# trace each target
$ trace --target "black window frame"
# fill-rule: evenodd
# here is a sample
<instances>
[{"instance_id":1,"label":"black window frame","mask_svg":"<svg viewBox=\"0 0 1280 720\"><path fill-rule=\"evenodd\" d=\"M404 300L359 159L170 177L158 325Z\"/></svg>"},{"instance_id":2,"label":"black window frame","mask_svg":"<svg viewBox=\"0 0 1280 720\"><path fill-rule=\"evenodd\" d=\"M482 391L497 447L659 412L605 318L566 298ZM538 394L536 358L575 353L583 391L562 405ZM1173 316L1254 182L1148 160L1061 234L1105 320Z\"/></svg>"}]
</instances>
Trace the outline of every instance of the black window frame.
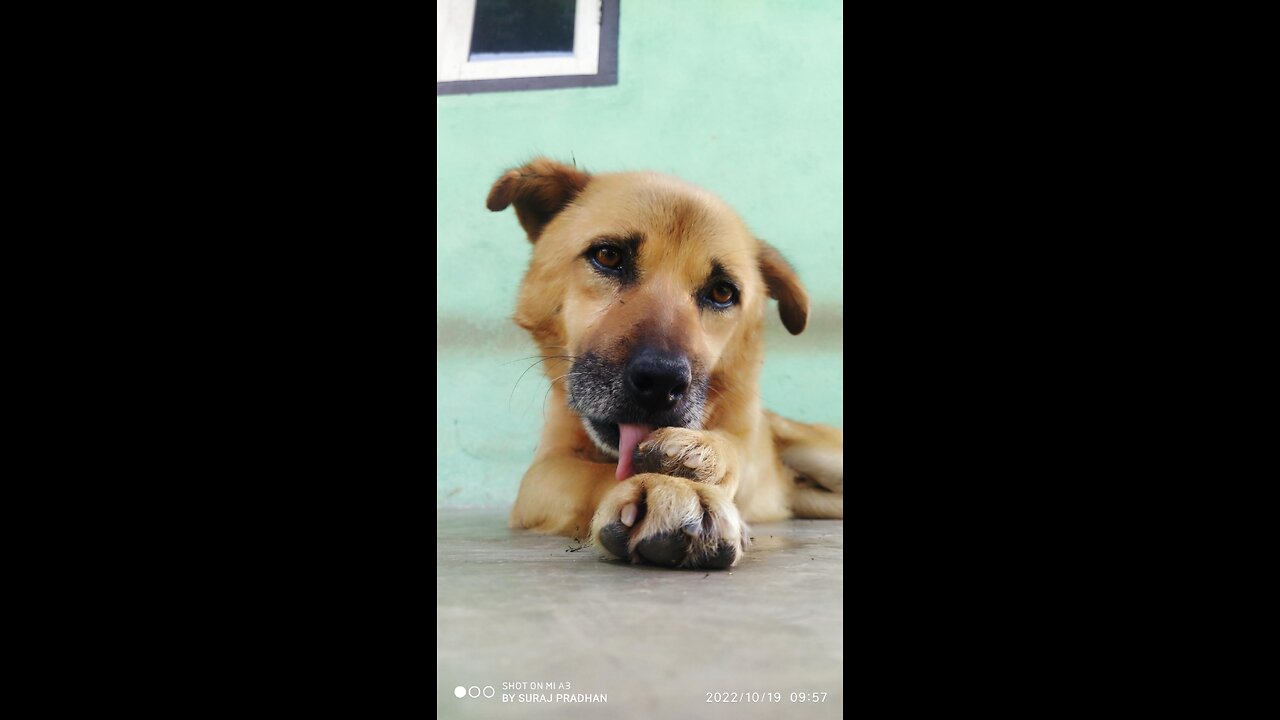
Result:
<instances>
[{"instance_id":1,"label":"black window frame","mask_svg":"<svg viewBox=\"0 0 1280 720\"><path fill-rule=\"evenodd\" d=\"M452 81L448 82L437 82L437 96L446 95L585 87L609 86L618 84L618 43L620 8L620 0L601 0L601 10L599 48L596 74Z\"/></svg>"}]
</instances>

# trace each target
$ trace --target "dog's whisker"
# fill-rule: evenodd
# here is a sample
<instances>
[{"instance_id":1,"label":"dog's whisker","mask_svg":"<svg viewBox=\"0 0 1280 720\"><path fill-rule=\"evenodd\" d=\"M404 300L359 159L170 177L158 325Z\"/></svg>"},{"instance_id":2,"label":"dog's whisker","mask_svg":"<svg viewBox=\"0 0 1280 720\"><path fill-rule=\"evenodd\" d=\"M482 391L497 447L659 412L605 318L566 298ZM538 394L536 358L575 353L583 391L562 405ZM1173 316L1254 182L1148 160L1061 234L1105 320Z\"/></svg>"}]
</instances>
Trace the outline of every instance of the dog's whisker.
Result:
<instances>
[{"instance_id":1,"label":"dog's whisker","mask_svg":"<svg viewBox=\"0 0 1280 720\"><path fill-rule=\"evenodd\" d=\"M545 356L529 356L520 360L526 360L536 358L540 358L533 363L522 372L509 395L508 412L511 412L511 404L519 384L527 373L532 369L538 365L545 362L558 359L574 361L578 359L576 356L564 355L549 355Z\"/></svg>"},{"instance_id":2,"label":"dog's whisker","mask_svg":"<svg viewBox=\"0 0 1280 720\"><path fill-rule=\"evenodd\" d=\"M578 376L585 375L585 373L578 373L570 372L550 380L548 384L554 385L554 383L568 377L578 375Z\"/></svg>"},{"instance_id":3,"label":"dog's whisker","mask_svg":"<svg viewBox=\"0 0 1280 720\"><path fill-rule=\"evenodd\" d=\"M546 421L546 401L552 389L552 385L549 384L548 388L544 396L542 403L542 412L543 420Z\"/></svg>"},{"instance_id":4,"label":"dog's whisker","mask_svg":"<svg viewBox=\"0 0 1280 720\"><path fill-rule=\"evenodd\" d=\"M501 366L509 365L519 361L528 360L539 358L544 361L551 359L562 359L577 360L579 356L567 355L535 355L515 359L501 364Z\"/></svg>"},{"instance_id":5,"label":"dog's whisker","mask_svg":"<svg viewBox=\"0 0 1280 720\"><path fill-rule=\"evenodd\" d=\"M556 382L571 376L580 376L587 375L587 373L577 372L570 372L550 380L547 391L544 394L544 398L542 404L542 412L544 420L546 415L546 401L555 383Z\"/></svg>"},{"instance_id":6,"label":"dog's whisker","mask_svg":"<svg viewBox=\"0 0 1280 720\"><path fill-rule=\"evenodd\" d=\"M523 371L513 386L511 393L509 394L508 409L509 413L511 410L511 404L515 392L518 387L520 382L523 378L532 368L545 361L545 359L539 360L533 363Z\"/></svg>"},{"instance_id":7,"label":"dog's whisker","mask_svg":"<svg viewBox=\"0 0 1280 720\"><path fill-rule=\"evenodd\" d=\"M504 366L508 365L525 360L535 359L542 356L526 356L528 357L519 358L511 360L507 362L501 363L500 366Z\"/></svg>"}]
</instances>

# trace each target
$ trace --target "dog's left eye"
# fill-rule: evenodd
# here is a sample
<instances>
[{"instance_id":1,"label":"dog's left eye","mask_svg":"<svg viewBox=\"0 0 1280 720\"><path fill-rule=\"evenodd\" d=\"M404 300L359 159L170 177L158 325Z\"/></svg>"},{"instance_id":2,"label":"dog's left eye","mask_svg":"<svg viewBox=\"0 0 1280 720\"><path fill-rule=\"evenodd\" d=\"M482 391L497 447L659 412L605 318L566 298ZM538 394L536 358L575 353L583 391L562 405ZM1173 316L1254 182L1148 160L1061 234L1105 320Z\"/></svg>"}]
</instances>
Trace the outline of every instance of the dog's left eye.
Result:
<instances>
[{"instance_id":1,"label":"dog's left eye","mask_svg":"<svg viewBox=\"0 0 1280 720\"><path fill-rule=\"evenodd\" d=\"M617 269L622 263L622 254L615 248L606 246L595 249L592 254L593 260L598 264L607 269Z\"/></svg>"},{"instance_id":2,"label":"dog's left eye","mask_svg":"<svg viewBox=\"0 0 1280 720\"><path fill-rule=\"evenodd\" d=\"M721 307L727 307L735 302L737 298L737 292L735 287L727 283L722 282L713 286L708 293L707 297L714 304Z\"/></svg>"}]
</instances>

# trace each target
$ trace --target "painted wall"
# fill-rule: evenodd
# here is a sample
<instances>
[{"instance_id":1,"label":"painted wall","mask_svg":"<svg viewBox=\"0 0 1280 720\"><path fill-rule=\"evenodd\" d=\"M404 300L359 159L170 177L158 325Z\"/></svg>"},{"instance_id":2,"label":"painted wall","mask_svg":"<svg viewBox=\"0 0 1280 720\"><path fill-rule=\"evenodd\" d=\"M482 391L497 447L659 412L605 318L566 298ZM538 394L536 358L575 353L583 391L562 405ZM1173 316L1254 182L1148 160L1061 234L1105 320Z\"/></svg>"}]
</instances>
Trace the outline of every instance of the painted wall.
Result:
<instances>
[{"instance_id":1,"label":"painted wall","mask_svg":"<svg viewBox=\"0 0 1280 720\"><path fill-rule=\"evenodd\" d=\"M530 248L511 210L492 214L483 207L488 189L504 170L538 154L575 162L588 171L655 170L677 175L722 196L758 235L778 247L797 269L813 300L809 329L795 338L783 331L772 301L762 395L768 407L795 418L843 427L843 15L840 1L719 0L621 0L618 86L437 97L437 506L503 505L511 503L538 440L548 381L534 364L536 349L509 319Z\"/></svg>"}]
</instances>

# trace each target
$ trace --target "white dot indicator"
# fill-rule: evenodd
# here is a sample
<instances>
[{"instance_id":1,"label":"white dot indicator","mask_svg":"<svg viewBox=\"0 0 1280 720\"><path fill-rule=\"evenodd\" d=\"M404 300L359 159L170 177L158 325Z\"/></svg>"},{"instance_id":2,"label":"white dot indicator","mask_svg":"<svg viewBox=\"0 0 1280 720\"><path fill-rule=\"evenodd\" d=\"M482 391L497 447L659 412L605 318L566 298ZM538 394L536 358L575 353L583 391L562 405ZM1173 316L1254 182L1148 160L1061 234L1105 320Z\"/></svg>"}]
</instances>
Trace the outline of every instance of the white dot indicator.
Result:
<instances>
[{"instance_id":1,"label":"white dot indicator","mask_svg":"<svg viewBox=\"0 0 1280 720\"><path fill-rule=\"evenodd\" d=\"M467 693L466 689L461 686L455 687L454 693L456 698L463 698Z\"/></svg>"}]
</instances>

